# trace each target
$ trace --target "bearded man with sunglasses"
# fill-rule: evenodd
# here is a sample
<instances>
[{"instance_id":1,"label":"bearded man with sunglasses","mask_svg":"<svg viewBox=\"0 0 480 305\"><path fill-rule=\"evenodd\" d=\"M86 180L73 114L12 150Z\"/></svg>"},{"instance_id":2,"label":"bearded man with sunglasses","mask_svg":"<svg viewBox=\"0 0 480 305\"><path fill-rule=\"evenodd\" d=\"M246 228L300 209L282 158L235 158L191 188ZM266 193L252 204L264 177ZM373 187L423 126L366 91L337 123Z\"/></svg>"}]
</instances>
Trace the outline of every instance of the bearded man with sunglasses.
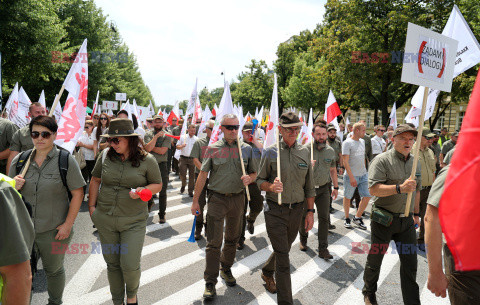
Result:
<instances>
[{"instance_id":1,"label":"bearded man with sunglasses","mask_svg":"<svg viewBox=\"0 0 480 305\"><path fill-rule=\"evenodd\" d=\"M233 114L228 114L223 116L220 127L224 137L208 147L196 183L191 211L193 215L200 214L199 198L209 173L208 193L209 207L207 213L208 229L206 233L207 237L206 256L206 266L204 274L206 285L203 296L206 301L214 298L216 294L215 288L221 263L221 270L220 274L228 286L236 286L236 280L231 271L231 267L234 262L236 251L236 246L240 236L241 222L245 203L244 196L245 188L256 179L256 168L251 156L251 147L244 143L237 144L239 124L237 116ZM240 162L244 163L246 173L244 176ZM240 158L239 147L241 147L243 160ZM223 237L225 228L225 237Z\"/></svg>"},{"instance_id":2,"label":"bearded man with sunglasses","mask_svg":"<svg viewBox=\"0 0 480 305\"><path fill-rule=\"evenodd\" d=\"M303 146L295 141L303 124L293 112L281 114L280 121L280 132L282 139L279 144L280 148L280 172L281 182L277 170L277 155L278 149L276 145L272 145L265 150L260 162L257 183L260 189L267 192L267 205L264 210L267 233L274 251L262 269L262 278L266 283L267 290L272 293L278 292L278 304L293 304L289 254L292 245L298 233L300 226L304 226L306 233L313 228L315 208L314 210L315 188L310 152ZM301 220L304 213L304 204L305 200L307 209L304 224ZM278 193L281 193L281 204L279 204Z\"/></svg>"}]
</instances>

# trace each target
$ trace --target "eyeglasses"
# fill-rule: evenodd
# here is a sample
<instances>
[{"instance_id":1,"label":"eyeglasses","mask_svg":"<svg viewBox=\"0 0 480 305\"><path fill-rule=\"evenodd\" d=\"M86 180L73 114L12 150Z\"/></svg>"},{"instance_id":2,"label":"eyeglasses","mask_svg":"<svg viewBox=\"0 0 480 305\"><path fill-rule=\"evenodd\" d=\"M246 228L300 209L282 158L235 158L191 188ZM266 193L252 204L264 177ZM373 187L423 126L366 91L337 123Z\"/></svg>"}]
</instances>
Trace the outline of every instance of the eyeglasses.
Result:
<instances>
[{"instance_id":1,"label":"eyeglasses","mask_svg":"<svg viewBox=\"0 0 480 305\"><path fill-rule=\"evenodd\" d=\"M239 125L221 125L228 130L237 130L239 129Z\"/></svg>"},{"instance_id":2,"label":"eyeglasses","mask_svg":"<svg viewBox=\"0 0 480 305\"><path fill-rule=\"evenodd\" d=\"M118 145L119 143L119 139L115 137L113 138L107 138L107 142L110 143L114 143L112 144Z\"/></svg>"},{"instance_id":3,"label":"eyeglasses","mask_svg":"<svg viewBox=\"0 0 480 305\"><path fill-rule=\"evenodd\" d=\"M301 128L299 127L282 127L286 132L291 133L297 133L299 132Z\"/></svg>"},{"instance_id":4,"label":"eyeglasses","mask_svg":"<svg viewBox=\"0 0 480 305\"><path fill-rule=\"evenodd\" d=\"M31 133L31 137L32 139L36 139L40 136L45 139L49 139L53 133L45 131L40 132L36 131L32 131Z\"/></svg>"},{"instance_id":5,"label":"eyeglasses","mask_svg":"<svg viewBox=\"0 0 480 305\"><path fill-rule=\"evenodd\" d=\"M98 120L109 120L107 118L103 117Z\"/></svg>"},{"instance_id":6,"label":"eyeglasses","mask_svg":"<svg viewBox=\"0 0 480 305\"><path fill-rule=\"evenodd\" d=\"M382 132L386 132L386 130L384 129L379 129L378 131Z\"/></svg>"}]
</instances>

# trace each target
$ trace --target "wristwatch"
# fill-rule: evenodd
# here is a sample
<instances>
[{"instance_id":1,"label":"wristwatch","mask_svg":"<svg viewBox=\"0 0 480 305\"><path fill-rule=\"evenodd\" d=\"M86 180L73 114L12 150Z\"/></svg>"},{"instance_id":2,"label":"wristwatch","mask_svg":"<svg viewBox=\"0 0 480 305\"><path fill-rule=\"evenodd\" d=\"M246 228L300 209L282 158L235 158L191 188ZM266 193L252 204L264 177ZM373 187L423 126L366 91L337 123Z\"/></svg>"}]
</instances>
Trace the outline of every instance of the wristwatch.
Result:
<instances>
[{"instance_id":1,"label":"wristwatch","mask_svg":"<svg viewBox=\"0 0 480 305\"><path fill-rule=\"evenodd\" d=\"M420 214L421 213L414 213L414 216L418 216L419 218Z\"/></svg>"},{"instance_id":2,"label":"wristwatch","mask_svg":"<svg viewBox=\"0 0 480 305\"><path fill-rule=\"evenodd\" d=\"M335 190L339 190L339 187L334 187Z\"/></svg>"},{"instance_id":3,"label":"wristwatch","mask_svg":"<svg viewBox=\"0 0 480 305\"><path fill-rule=\"evenodd\" d=\"M315 213L315 209L308 209L305 211Z\"/></svg>"}]
</instances>

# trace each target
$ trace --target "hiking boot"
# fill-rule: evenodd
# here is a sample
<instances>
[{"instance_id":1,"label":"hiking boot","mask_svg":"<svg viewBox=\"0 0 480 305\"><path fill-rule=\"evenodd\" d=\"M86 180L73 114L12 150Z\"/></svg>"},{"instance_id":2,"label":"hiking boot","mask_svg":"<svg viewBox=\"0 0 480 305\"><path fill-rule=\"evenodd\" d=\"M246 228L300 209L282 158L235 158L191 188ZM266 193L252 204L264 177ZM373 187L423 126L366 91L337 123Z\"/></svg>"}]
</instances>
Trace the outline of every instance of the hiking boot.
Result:
<instances>
[{"instance_id":1,"label":"hiking boot","mask_svg":"<svg viewBox=\"0 0 480 305\"><path fill-rule=\"evenodd\" d=\"M329 224L329 230L333 230L336 229L336 226L332 224Z\"/></svg>"},{"instance_id":2,"label":"hiking boot","mask_svg":"<svg viewBox=\"0 0 480 305\"><path fill-rule=\"evenodd\" d=\"M375 294L371 294L367 295L364 295L364 301L366 305L378 305Z\"/></svg>"},{"instance_id":3,"label":"hiking boot","mask_svg":"<svg viewBox=\"0 0 480 305\"><path fill-rule=\"evenodd\" d=\"M196 231L194 236L195 240L198 240L202 239L201 230L198 230Z\"/></svg>"},{"instance_id":4,"label":"hiking boot","mask_svg":"<svg viewBox=\"0 0 480 305\"><path fill-rule=\"evenodd\" d=\"M327 248L323 248L325 249L319 249L318 257L319 255L319 257L324 259L325 260L333 259L333 257L329 252Z\"/></svg>"},{"instance_id":5,"label":"hiking boot","mask_svg":"<svg viewBox=\"0 0 480 305\"><path fill-rule=\"evenodd\" d=\"M300 243L299 247L301 251L306 251L307 249L307 240L305 240L301 239L300 242Z\"/></svg>"},{"instance_id":6,"label":"hiking boot","mask_svg":"<svg viewBox=\"0 0 480 305\"><path fill-rule=\"evenodd\" d=\"M211 283L206 283L205 290L203 296L204 300L212 300L216 295L216 293L215 284Z\"/></svg>"},{"instance_id":7,"label":"hiking boot","mask_svg":"<svg viewBox=\"0 0 480 305\"><path fill-rule=\"evenodd\" d=\"M247 221L247 231L251 234L253 235L254 233L254 222L250 221Z\"/></svg>"},{"instance_id":8,"label":"hiking boot","mask_svg":"<svg viewBox=\"0 0 480 305\"><path fill-rule=\"evenodd\" d=\"M225 280L227 286L235 286L236 284L236 280L234 276L233 276L230 268L226 269L222 269L220 272L220 274L221 278Z\"/></svg>"},{"instance_id":9,"label":"hiking boot","mask_svg":"<svg viewBox=\"0 0 480 305\"><path fill-rule=\"evenodd\" d=\"M266 287L267 291L273 294L274 294L277 292L275 280L274 279L272 275L272 277L266 276L265 276L262 272L261 277L265 282L266 283Z\"/></svg>"},{"instance_id":10,"label":"hiking boot","mask_svg":"<svg viewBox=\"0 0 480 305\"><path fill-rule=\"evenodd\" d=\"M185 190L185 186L182 186L180 190L180 194L181 192L183 194Z\"/></svg>"},{"instance_id":11,"label":"hiking boot","mask_svg":"<svg viewBox=\"0 0 480 305\"><path fill-rule=\"evenodd\" d=\"M240 239L237 244L237 250L243 250L244 248L244 240Z\"/></svg>"}]
</instances>

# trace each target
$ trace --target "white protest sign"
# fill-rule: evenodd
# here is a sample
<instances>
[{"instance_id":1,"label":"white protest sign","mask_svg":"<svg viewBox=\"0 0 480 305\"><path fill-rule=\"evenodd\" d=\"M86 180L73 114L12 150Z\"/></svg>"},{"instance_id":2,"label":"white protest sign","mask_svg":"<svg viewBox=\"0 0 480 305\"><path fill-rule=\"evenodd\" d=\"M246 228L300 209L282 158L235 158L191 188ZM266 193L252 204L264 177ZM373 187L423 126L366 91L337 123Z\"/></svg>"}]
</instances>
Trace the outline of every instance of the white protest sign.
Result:
<instances>
[{"instance_id":1,"label":"white protest sign","mask_svg":"<svg viewBox=\"0 0 480 305\"><path fill-rule=\"evenodd\" d=\"M126 93L115 93L115 100L120 101L126 101Z\"/></svg>"},{"instance_id":2,"label":"white protest sign","mask_svg":"<svg viewBox=\"0 0 480 305\"><path fill-rule=\"evenodd\" d=\"M407 83L423 86L443 91L450 92L452 84L453 74L455 63L455 58L457 51L458 41L422 27L416 25L412 23L408 23L407 35L401 81Z\"/></svg>"},{"instance_id":3,"label":"white protest sign","mask_svg":"<svg viewBox=\"0 0 480 305\"><path fill-rule=\"evenodd\" d=\"M114 101L103 101L102 106L102 110L117 110L118 108L118 102Z\"/></svg>"}]
</instances>

